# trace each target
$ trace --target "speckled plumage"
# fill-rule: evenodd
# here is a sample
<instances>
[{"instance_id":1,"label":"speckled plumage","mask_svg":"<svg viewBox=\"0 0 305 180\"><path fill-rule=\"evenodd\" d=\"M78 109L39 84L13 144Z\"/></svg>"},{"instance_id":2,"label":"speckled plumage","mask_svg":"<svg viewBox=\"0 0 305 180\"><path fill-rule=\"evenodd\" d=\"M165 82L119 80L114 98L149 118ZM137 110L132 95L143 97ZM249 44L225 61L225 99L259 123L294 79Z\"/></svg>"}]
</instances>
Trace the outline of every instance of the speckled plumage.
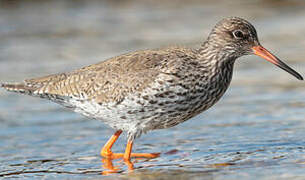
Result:
<instances>
[{"instance_id":1,"label":"speckled plumage","mask_svg":"<svg viewBox=\"0 0 305 180\"><path fill-rule=\"evenodd\" d=\"M117 130L122 130L128 132L128 138L131 140L150 130L168 128L185 121L209 108L219 100L230 84L235 60L240 56L250 54L250 48L259 44L254 26L240 18L228 18L219 22L212 31L207 40L197 49L174 47L163 49L138 51L118 56L84 68L67 73L56 74L40 78L30 79L18 84L3 84L2 86L8 90L49 99L86 116L100 120ZM242 30L247 37L238 40L232 33L237 29Z\"/></svg>"}]
</instances>

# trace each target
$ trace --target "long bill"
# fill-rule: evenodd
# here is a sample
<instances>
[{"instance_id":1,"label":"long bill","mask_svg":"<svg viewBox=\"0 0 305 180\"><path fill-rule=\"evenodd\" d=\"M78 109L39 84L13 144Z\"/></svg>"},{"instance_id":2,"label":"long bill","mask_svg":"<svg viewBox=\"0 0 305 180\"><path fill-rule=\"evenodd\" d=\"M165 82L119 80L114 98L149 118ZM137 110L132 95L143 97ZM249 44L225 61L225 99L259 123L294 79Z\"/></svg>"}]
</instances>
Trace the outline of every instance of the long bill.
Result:
<instances>
[{"instance_id":1,"label":"long bill","mask_svg":"<svg viewBox=\"0 0 305 180\"><path fill-rule=\"evenodd\" d=\"M302 80L303 80L303 77L297 72L291 68L283 62L278 58L271 53L263 47L259 45L252 47L252 49L254 54L259 56L263 58L277 66L289 73L296 77L297 79Z\"/></svg>"}]
</instances>

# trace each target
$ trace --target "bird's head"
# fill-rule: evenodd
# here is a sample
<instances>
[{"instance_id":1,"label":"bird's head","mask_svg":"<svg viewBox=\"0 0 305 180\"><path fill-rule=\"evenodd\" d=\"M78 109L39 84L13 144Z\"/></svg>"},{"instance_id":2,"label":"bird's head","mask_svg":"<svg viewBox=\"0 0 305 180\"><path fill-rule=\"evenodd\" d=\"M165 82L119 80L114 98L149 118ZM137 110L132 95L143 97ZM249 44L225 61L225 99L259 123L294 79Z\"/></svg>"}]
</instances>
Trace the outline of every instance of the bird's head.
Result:
<instances>
[{"instance_id":1,"label":"bird's head","mask_svg":"<svg viewBox=\"0 0 305 180\"><path fill-rule=\"evenodd\" d=\"M235 59L244 55L248 55L253 54L257 55L272 63L286 71L294 76L299 80L303 80L303 77L298 73L287 65L274 55L267 50L262 46L260 45L255 28L247 21L241 18L235 17L227 18L219 21L213 29L208 38L207 43L215 49L217 49L225 55L231 57Z\"/></svg>"}]
</instances>

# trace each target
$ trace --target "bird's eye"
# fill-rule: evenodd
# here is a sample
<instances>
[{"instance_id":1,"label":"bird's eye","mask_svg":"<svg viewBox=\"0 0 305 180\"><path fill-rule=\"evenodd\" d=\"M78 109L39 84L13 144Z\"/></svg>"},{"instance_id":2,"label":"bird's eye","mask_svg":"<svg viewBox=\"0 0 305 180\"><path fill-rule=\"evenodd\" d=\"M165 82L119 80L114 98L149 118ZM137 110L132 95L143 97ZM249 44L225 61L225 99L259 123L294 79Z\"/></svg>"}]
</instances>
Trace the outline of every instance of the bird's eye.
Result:
<instances>
[{"instance_id":1,"label":"bird's eye","mask_svg":"<svg viewBox=\"0 0 305 180\"><path fill-rule=\"evenodd\" d=\"M238 30L237 30L233 32L233 34L236 39L240 39L244 38L244 35L242 31Z\"/></svg>"}]
</instances>

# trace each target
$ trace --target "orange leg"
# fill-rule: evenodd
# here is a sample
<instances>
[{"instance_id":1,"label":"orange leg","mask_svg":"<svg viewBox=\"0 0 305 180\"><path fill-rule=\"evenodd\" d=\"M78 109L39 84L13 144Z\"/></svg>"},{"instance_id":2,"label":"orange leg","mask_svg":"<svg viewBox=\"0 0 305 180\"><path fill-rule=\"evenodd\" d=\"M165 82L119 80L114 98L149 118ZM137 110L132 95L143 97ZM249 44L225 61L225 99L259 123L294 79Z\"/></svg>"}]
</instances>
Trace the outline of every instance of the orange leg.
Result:
<instances>
[{"instance_id":1,"label":"orange leg","mask_svg":"<svg viewBox=\"0 0 305 180\"><path fill-rule=\"evenodd\" d=\"M123 131L119 130L115 132L115 133L108 141L104 146L101 151L101 156L106 157L104 158L115 159L122 158L126 161L129 161L130 163L130 158L133 157L150 158L154 158L159 157L160 153L131 153L132 151L133 141L128 141L127 146L126 144L126 149L124 154L122 153L113 153L111 150L112 147L115 142Z\"/></svg>"},{"instance_id":2,"label":"orange leg","mask_svg":"<svg viewBox=\"0 0 305 180\"><path fill-rule=\"evenodd\" d=\"M104 146L102 149L100 155L101 153L101 156L108 158L114 159L116 157L113 157L114 153L112 153L111 149L113 145L118 138L122 132L123 131L119 130L118 131L117 130L113 136L112 134L112 136Z\"/></svg>"},{"instance_id":3,"label":"orange leg","mask_svg":"<svg viewBox=\"0 0 305 180\"><path fill-rule=\"evenodd\" d=\"M123 156L123 159L126 161L130 161L130 158L133 157L149 158L155 158L160 156L160 153L131 153L132 151L133 141L128 141L126 147L125 152Z\"/></svg>"}]
</instances>

